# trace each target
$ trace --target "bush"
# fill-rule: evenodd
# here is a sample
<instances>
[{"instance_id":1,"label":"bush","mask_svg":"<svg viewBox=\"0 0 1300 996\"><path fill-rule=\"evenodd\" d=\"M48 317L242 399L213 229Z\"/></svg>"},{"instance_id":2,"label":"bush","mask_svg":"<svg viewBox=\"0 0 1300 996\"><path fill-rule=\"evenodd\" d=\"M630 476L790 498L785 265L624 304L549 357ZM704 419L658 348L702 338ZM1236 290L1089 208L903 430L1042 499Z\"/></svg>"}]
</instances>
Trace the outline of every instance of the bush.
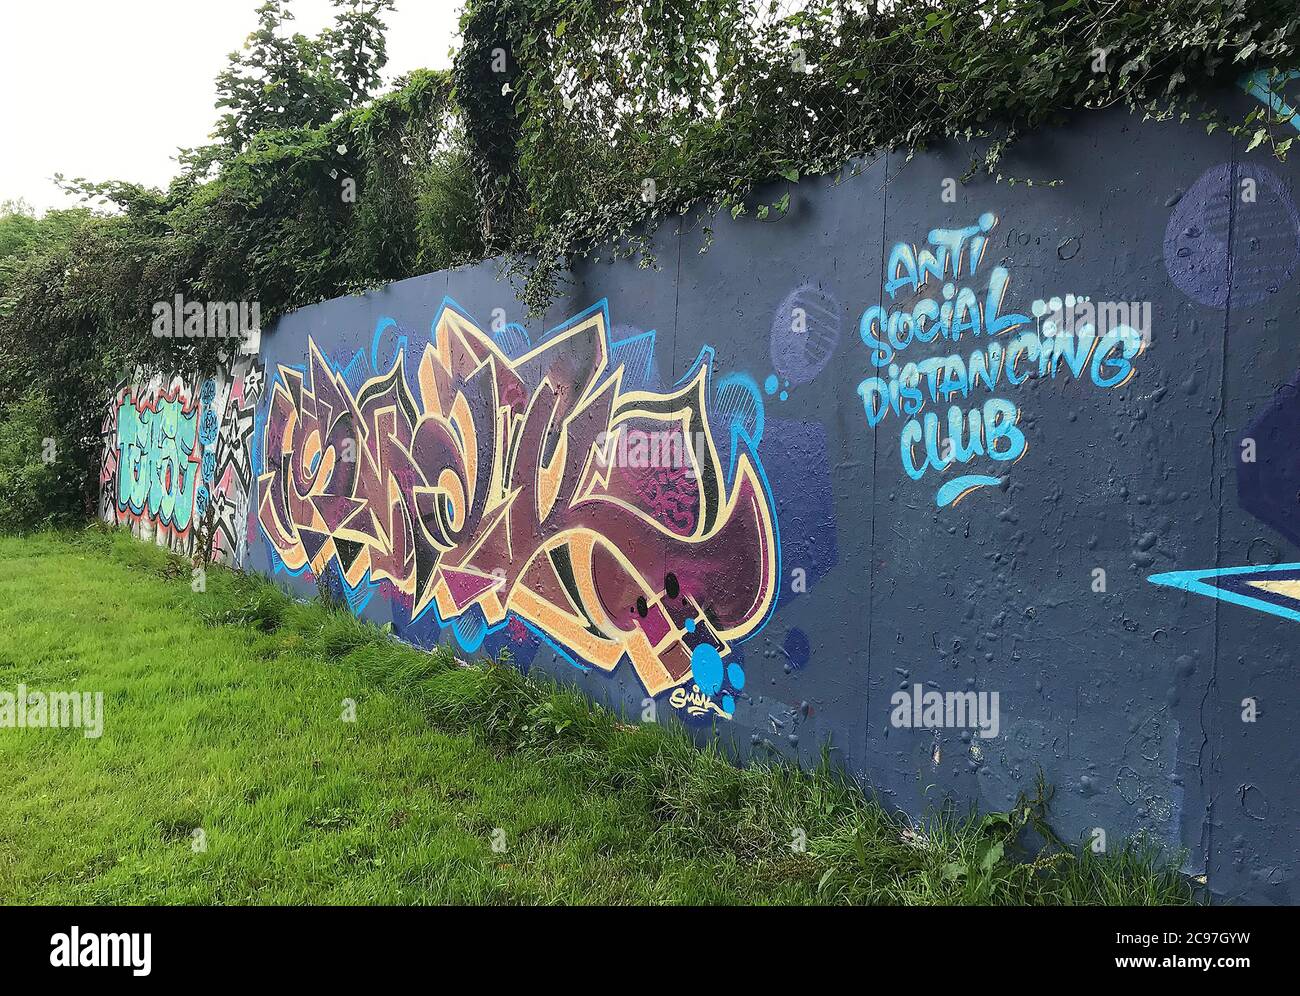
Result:
<instances>
[{"instance_id":1,"label":"bush","mask_svg":"<svg viewBox=\"0 0 1300 996\"><path fill-rule=\"evenodd\" d=\"M32 391L0 415L0 532L25 532L48 526L69 524L84 515L87 510L78 486L82 475L71 453L59 447L56 420L45 396Z\"/></svg>"}]
</instances>

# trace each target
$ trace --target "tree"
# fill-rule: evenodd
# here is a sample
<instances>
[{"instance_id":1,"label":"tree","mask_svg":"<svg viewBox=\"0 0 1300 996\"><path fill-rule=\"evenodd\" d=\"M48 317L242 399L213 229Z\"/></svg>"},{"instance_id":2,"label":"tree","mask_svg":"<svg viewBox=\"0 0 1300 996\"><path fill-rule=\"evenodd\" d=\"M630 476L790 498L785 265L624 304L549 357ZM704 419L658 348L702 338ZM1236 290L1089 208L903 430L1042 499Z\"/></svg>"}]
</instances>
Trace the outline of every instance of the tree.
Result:
<instances>
[{"instance_id":1,"label":"tree","mask_svg":"<svg viewBox=\"0 0 1300 996\"><path fill-rule=\"evenodd\" d=\"M0 260L22 252L38 238L39 224L31 207L25 200L0 200Z\"/></svg>"},{"instance_id":2,"label":"tree","mask_svg":"<svg viewBox=\"0 0 1300 996\"><path fill-rule=\"evenodd\" d=\"M25 261L38 254L51 251L65 244L73 234L92 218L91 210L84 208L47 211L40 219L28 203L20 199L0 201L0 314L4 313L8 305L6 298L9 285Z\"/></svg>"},{"instance_id":3,"label":"tree","mask_svg":"<svg viewBox=\"0 0 1300 996\"><path fill-rule=\"evenodd\" d=\"M301 33L285 34L286 25L294 19L289 0L267 0L257 9L258 27L247 38L243 50L230 53L228 67L217 77L218 109L225 108L213 135L221 145L207 160L243 150L258 132L319 126L372 97L387 59L383 12L393 10L395 0L331 0L337 11L333 25L312 39Z\"/></svg>"}]
</instances>

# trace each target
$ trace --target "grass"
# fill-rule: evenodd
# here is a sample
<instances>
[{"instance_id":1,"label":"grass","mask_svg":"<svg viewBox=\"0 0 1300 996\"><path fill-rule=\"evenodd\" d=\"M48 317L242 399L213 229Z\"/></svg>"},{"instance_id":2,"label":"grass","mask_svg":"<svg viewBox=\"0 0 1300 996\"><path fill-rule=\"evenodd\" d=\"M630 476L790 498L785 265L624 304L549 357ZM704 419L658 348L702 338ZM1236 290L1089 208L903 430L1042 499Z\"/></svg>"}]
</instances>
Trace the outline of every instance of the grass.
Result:
<instances>
[{"instance_id":1,"label":"grass","mask_svg":"<svg viewBox=\"0 0 1300 996\"><path fill-rule=\"evenodd\" d=\"M501 664L461 667L446 653L422 653L322 603L294 603L262 579L210 567L204 593L191 592L189 566L122 533L93 529L83 533L0 539L0 689L89 690L104 693L104 733L92 740L77 730L0 729L0 763L7 785L0 799L0 901L37 904L630 903L1155 904L1192 902L1187 880L1151 853L1131 848L1100 858L1054 847L1035 856L1016 851L1044 814L1036 803L978 819L941 812L916 829L831 773L759 765L742 770L665 727L628 725L576 695L532 680ZM346 699L355 702L355 722L342 722Z\"/></svg>"}]
</instances>

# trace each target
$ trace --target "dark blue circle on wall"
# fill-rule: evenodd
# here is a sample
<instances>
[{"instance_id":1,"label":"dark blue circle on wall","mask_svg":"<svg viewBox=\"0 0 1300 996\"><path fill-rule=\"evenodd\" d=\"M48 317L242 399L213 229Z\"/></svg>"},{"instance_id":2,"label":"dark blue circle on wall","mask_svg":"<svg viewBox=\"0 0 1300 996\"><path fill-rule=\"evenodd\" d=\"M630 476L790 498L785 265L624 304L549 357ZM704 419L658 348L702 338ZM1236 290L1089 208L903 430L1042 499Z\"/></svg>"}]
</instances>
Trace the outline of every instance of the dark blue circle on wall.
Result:
<instances>
[{"instance_id":1,"label":"dark blue circle on wall","mask_svg":"<svg viewBox=\"0 0 1300 996\"><path fill-rule=\"evenodd\" d=\"M1206 171L1181 198L1171 214L1164 238L1165 265L1172 280L1184 293L1204 305L1221 309L1227 306L1230 291L1234 305L1256 305L1277 292L1292 278L1300 264L1300 214L1286 183L1268 168L1255 162L1217 165ZM1229 282L1229 259L1232 267Z\"/></svg>"}]
</instances>

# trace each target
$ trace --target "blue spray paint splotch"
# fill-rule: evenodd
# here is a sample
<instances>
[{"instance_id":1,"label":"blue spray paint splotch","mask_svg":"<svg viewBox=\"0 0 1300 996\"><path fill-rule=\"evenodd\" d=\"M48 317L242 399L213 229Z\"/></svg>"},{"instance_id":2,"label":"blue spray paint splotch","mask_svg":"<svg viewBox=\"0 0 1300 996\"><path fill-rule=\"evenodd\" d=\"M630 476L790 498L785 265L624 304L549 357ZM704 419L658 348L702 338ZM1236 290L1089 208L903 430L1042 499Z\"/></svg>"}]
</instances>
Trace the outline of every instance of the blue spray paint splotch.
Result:
<instances>
[{"instance_id":1,"label":"blue spray paint splotch","mask_svg":"<svg viewBox=\"0 0 1300 996\"><path fill-rule=\"evenodd\" d=\"M696 646L692 652L692 671L695 682L703 694L714 695L721 689L724 675L724 665L716 648L709 644L703 643Z\"/></svg>"},{"instance_id":2,"label":"blue spray paint splotch","mask_svg":"<svg viewBox=\"0 0 1300 996\"><path fill-rule=\"evenodd\" d=\"M745 673L742 667L737 663L733 662L727 666L727 676L728 680L734 689L739 691L743 689L745 682Z\"/></svg>"},{"instance_id":3,"label":"blue spray paint splotch","mask_svg":"<svg viewBox=\"0 0 1300 996\"><path fill-rule=\"evenodd\" d=\"M843 324L843 310L834 296L811 284L802 284L791 291L775 309L771 326L770 353L775 372L786 382L797 385L811 382L826 367L839 343Z\"/></svg>"}]
</instances>

